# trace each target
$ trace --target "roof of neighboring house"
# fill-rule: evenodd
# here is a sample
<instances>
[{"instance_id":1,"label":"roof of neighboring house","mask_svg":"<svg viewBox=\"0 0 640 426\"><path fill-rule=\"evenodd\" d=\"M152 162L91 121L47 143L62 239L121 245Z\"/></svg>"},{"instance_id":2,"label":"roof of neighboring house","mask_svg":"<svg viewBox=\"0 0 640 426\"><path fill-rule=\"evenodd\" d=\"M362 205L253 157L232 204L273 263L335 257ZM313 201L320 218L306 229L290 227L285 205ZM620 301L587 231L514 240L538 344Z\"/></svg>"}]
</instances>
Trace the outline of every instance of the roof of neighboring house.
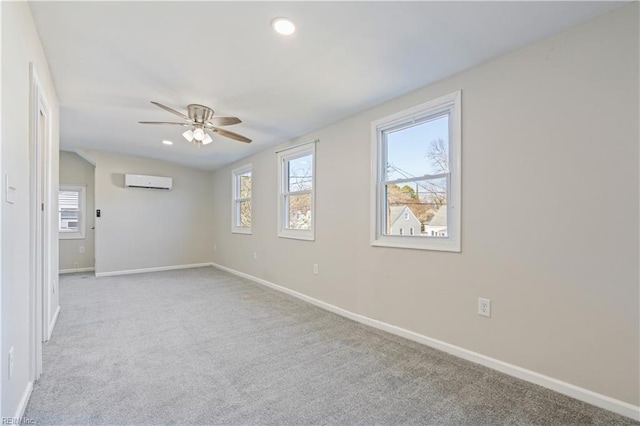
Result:
<instances>
[{"instance_id":1,"label":"roof of neighboring house","mask_svg":"<svg viewBox=\"0 0 640 426\"><path fill-rule=\"evenodd\" d=\"M393 205L389 207L389 208L391 223L391 227L404 213L406 209L410 214L410 215L414 217L416 221L420 222L419 221L415 215L408 206L404 205Z\"/></svg>"},{"instance_id":2,"label":"roof of neighboring house","mask_svg":"<svg viewBox=\"0 0 640 426\"><path fill-rule=\"evenodd\" d=\"M447 207L448 206L444 205L439 208L439 209L428 224L428 226L437 226L446 227L447 225Z\"/></svg>"}]
</instances>

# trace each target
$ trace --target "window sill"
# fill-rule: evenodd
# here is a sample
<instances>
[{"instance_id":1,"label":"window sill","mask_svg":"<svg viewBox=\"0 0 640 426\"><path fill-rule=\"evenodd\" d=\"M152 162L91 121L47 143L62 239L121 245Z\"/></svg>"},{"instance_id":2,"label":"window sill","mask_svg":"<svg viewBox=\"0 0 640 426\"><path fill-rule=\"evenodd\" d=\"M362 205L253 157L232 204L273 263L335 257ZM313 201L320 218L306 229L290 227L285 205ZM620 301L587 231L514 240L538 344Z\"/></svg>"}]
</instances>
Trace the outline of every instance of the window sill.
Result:
<instances>
[{"instance_id":1,"label":"window sill","mask_svg":"<svg viewBox=\"0 0 640 426\"><path fill-rule=\"evenodd\" d=\"M443 239L438 241L434 240L411 240L414 238L427 238L425 237L406 237L406 242L404 237L396 237L394 238L389 238L379 239L371 241L371 246L378 247L398 248L437 251L454 252L461 253L461 248L459 242L448 239Z\"/></svg>"},{"instance_id":2,"label":"window sill","mask_svg":"<svg viewBox=\"0 0 640 426\"><path fill-rule=\"evenodd\" d=\"M60 232L59 234L59 238L60 240L73 239L85 239L85 235L80 233L66 233Z\"/></svg>"},{"instance_id":3,"label":"window sill","mask_svg":"<svg viewBox=\"0 0 640 426\"><path fill-rule=\"evenodd\" d=\"M315 234L311 231L281 231L278 233L278 237L281 238L293 239L311 241L315 241Z\"/></svg>"},{"instance_id":4,"label":"window sill","mask_svg":"<svg viewBox=\"0 0 640 426\"><path fill-rule=\"evenodd\" d=\"M252 233L251 229L249 227L248 229L244 228L235 228L230 231L234 234L238 234L251 235Z\"/></svg>"}]
</instances>

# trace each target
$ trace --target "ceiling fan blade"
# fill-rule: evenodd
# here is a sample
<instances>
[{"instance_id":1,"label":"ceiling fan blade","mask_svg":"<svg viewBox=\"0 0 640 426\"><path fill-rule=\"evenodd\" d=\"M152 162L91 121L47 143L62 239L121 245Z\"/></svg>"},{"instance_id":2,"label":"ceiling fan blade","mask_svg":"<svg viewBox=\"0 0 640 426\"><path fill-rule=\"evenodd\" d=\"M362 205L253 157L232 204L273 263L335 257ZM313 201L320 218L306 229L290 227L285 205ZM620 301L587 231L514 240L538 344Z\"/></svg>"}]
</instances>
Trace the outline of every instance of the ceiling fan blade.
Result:
<instances>
[{"instance_id":1,"label":"ceiling fan blade","mask_svg":"<svg viewBox=\"0 0 640 426\"><path fill-rule=\"evenodd\" d=\"M239 141L247 143L251 143L251 139L245 137L239 134L225 130L214 127L211 127L210 130L219 134L226 137Z\"/></svg>"},{"instance_id":2,"label":"ceiling fan blade","mask_svg":"<svg viewBox=\"0 0 640 426\"><path fill-rule=\"evenodd\" d=\"M213 117L207 121L206 125L210 127L219 126L226 126L231 125L238 124L242 122L239 118L235 117Z\"/></svg>"},{"instance_id":3,"label":"ceiling fan blade","mask_svg":"<svg viewBox=\"0 0 640 426\"><path fill-rule=\"evenodd\" d=\"M144 124L163 125L175 125L186 126L190 126L193 124L189 123L169 122L159 122L143 121L139 121L140 124Z\"/></svg>"},{"instance_id":4,"label":"ceiling fan blade","mask_svg":"<svg viewBox=\"0 0 640 426\"><path fill-rule=\"evenodd\" d=\"M191 121L190 118L186 115L175 110L171 108L161 104L157 102L151 101L151 103L169 112L179 116L187 120Z\"/></svg>"}]
</instances>

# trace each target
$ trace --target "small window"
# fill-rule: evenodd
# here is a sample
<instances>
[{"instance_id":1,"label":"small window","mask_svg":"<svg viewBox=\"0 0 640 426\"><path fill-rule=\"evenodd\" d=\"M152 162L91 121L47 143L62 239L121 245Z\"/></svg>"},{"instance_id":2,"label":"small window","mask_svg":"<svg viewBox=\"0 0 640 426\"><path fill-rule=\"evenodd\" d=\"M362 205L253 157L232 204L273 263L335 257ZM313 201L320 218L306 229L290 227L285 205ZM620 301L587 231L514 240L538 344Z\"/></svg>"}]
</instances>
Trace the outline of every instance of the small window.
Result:
<instances>
[{"instance_id":1,"label":"small window","mask_svg":"<svg viewBox=\"0 0 640 426\"><path fill-rule=\"evenodd\" d=\"M252 183L252 166L251 164L232 170L232 233L238 233L251 234L252 207L251 205Z\"/></svg>"},{"instance_id":2,"label":"small window","mask_svg":"<svg viewBox=\"0 0 640 426\"><path fill-rule=\"evenodd\" d=\"M392 115L372 123L372 145L374 164L372 171L372 245L379 246L450 251L460 252L461 160L461 92L457 92ZM398 225L402 219L410 223L402 225L411 229L409 238L398 238ZM412 232L414 228L420 232Z\"/></svg>"},{"instance_id":3,"label":"small window","mask_svg":"<svg viewBox=\"0 0 640 426\"><path fill-rule=\"evenodd\" d=\"M77 185L61 185L58 194L59 218L59 239L85 239L85 201L86 187Z\"/></svg>"},{"instance_id":4,"label":"small window","mask_svg":"<svg viewBox=\"0 0 640 426\"><path fill-rule=\"evenodd\" d=\"M278 208L278 237L311 240L315 240L315 215L314 211L315 201L315 142L313 142L278 152L279 195Z\"/></svg>"}]
</instances>

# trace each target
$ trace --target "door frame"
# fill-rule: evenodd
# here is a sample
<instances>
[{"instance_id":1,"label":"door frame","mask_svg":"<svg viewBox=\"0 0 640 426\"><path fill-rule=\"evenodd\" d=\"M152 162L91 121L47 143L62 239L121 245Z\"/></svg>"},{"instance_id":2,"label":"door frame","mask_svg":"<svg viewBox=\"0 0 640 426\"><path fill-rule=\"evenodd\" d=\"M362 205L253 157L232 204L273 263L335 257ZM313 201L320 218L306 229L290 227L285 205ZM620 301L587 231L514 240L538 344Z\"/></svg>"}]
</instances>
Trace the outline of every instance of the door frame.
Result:
<instances>
[{"instance_id":1,"label":"door frame","mask_svg":"<svg viewBox=\"0 0 640 426\"><path fill-rule=\"evenodd\" d=\"M30 366L30 381L35 382L42 374L42 352L43 342L48 340L51 316L50 308L51 288L51 234L52 194L50 170L51 170L52 115L49 103L33 63L30 63L30 80L31 84L30 101L30 143L29 147L30 165L29 177L30 181ZM46 120L42 126L41 115Z\"/></svg>"}]
</instances>

